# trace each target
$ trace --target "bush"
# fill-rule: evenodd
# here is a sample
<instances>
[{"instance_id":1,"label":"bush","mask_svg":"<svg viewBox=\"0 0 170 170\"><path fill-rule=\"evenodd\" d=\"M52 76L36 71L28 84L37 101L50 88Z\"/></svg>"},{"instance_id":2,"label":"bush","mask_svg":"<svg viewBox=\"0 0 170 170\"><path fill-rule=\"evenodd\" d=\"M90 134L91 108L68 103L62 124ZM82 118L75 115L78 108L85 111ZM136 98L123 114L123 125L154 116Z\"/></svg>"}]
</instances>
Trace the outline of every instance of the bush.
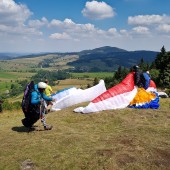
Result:
<instances>
[{"instance_id":1,"label":"bush","mask_svg":"<svg viewBox=\"0 0 170 170\"><path fill-rule=\"evenodd\" d=\"M2 105L2 109L5 110L16 110L21 109L21 102L18 101L13 103L8 101L9 100L5 100Z\"/></svg>"},{"instance_id":2,"label":"bush","mask_svg":"<svg viewBox=\"0 0 170 170\"><path fill-rule=\"evenodd\" d=\"M166 89L165 91L166 95L167 93L170 98L170 89Z\"/></svg>"}]
</instances>

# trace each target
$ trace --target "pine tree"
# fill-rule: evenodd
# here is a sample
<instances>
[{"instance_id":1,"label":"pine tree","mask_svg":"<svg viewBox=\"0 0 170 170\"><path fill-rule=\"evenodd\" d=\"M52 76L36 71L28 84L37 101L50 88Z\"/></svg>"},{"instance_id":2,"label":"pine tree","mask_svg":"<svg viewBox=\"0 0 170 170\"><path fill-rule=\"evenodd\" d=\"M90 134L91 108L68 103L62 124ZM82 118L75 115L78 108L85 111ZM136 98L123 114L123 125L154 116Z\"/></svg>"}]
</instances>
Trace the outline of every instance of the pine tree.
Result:
<instances>
[{"instance_id":1,"label":"pine tree","mask_svg":"<svg viewBox=\"0 0 170 170\"><path fill-rule=\"evenodd\" d=\"M155 60L155 64L157 69L159 69L159 85L163 87L170 87L170 70L169 72L170 68L170 52L166 52L165 47L164 49L164 45L161 49L161 51L157 56Z\"/></svg>"}]
</instances>

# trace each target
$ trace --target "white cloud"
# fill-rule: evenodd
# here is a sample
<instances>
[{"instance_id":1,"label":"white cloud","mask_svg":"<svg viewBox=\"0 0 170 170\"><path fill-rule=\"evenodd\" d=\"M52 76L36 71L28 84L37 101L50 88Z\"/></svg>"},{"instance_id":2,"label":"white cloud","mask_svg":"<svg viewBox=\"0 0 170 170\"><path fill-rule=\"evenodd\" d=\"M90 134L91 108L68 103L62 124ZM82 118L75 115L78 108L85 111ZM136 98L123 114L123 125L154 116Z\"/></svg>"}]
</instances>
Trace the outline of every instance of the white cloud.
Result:
<instances>
[{"instance_id":1,"label":"white cloud","mask_svg":"<svg viewBox=\"0 0 170 170\"><path fill-rule=\"evenodd\" d=\"M170 33L170 25L166 24L162 24L164 25L159 25L157 29L157 30L161 32Z\"/></svg>"},{"instance_id":2,"label":"white cloud","mask_svg":"<svg viewBox=\"0 0 170 170\"><path fill-rule=\"evenodd\" d=\"M16 4L13 0L1 0L0 5L0 24L9 25L9 26L14 25L12 26L21 25L33 14L25 5L20 4Z\"/></svg>"},{"instance_id":3,"label":"white cloud","mask_svg":"<svg viewBox=\"0 0 170 170\"><path fill-rule=\"evenodd\" d=\"M115 28L111 28L107 31L110 33L114 35L117 34L117 29Z\"/></svg>"},{"instance_id":4,"label":"white cloud","mask_svg":"<svg viewBox=\"0 0 170 170\"><path fill-rule=\"evenodd\" d=\"M3 34L8 37L11 36L20 36L22 35L26 37L26 36L30 36L35 35L39 36L43 34L42 32L36 29L37 25L43 22L45 22L45 18L41 18L43 19L41 21L37 20L33 21L29 21L29 26L26 23L31 15L33 14L25 5L16 3L12 0L0 0L0 34ZM30 25L32 27L29 27Z\"/></svg>"},{"instance_id":5,"label":"white cloud","mask_svg":"<svg viewBox=\"0 0 170 170\"><path fill-rule=\"evenodd\" d=\"M147 27L137 26L139 27L135 27L131 30L133 30L133 33L142 34L149 34L150 33L148 28Z\"/></svg>"},{"instance_id":6,"label":"white cloud","mask_svg":"<svg viewBox=\"0 0 170 170\"><path fill-rule=\"evenodd\" d=\"M115 13L112 7L107 4L106 3L102 1L103 2L99 2L94 0L95 1L87 2L86 3L85 7L82 11L83 16L84 16L91 19L99 20L113 17L115 14Z\"/></svg>"},{"instance_id":7,"label":"white cloud","mask_svg":"<svg viewBox=\"0 0 170 170\"><path fill-rule=\"evenodd\" d=\"M50 25L57 31L51 35L50 38L56 39L71 39L72 36L72 40L76 40L75 39L80 41L81 40L83 41L84 39L93 40L98 39L109 38L109 39L112 37L120 36L116 28L111 28L107 30L106 31L95 27L94 25L89 23L85 24L77 24L70 19L66 18L63 22L58 20L52 20L50 24ZM60 33L62 32L65 33L64 36ZM66 38L65 38L65 34L67 34ZM69 38L68 37L69 34Z\"/></svg>"},{"instance_id":8,"label":"white cloud","mask_svg":"<svg viewBox=\"0 0 170 170\"><path fill-rule=\"evenodd\" d=\"M130 35L129 32L125 29L121 29L120 32L121 35L125 37L128 37Z\"/></svg>"},{"instance_id":9,"label":"white cloud","mask_svg":"<svg viewBox=\"0 0 170 170\"><path fill-rule=\"evenodd\" d=\"M135 17L129 16L128 19L128 24L133 25L146 25L159 24L166 23L170 23L170 16L164 15L160 16L162 15L139 15L137 16L133 16Z\"/></svg>"},{"instance_id":10,"label":"white cloud","mask_svg":"<svg viewBox=\"0 0 170 170\"><path fill-rule=\"evenodd\" d=\"M63 40L71 39L71 38L68 34L64 32L65 33L60 34L62 33L55 33L50 35L51 40L52 39Z\"/></svg>"},{"instance_id":11,"label":"white cloud","mask_svg":"<svg viewBox=\"0 0 170 170\"><path fill-rule=\"evenodd\" d=\"M29 20L28 23L29 28L30 27L34 27L39 28L45 25L48 25L48 20L44 17L40 20Z\"/></svg>"}]
</instances>

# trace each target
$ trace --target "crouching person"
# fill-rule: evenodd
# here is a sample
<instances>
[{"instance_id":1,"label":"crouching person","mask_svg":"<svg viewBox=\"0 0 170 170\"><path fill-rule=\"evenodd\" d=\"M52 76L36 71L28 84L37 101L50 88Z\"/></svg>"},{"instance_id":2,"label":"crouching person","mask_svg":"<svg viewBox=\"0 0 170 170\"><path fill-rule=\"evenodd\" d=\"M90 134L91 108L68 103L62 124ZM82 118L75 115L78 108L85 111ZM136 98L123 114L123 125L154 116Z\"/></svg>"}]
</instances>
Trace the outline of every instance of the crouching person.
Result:
<instances>
[{"instance_id":1,"label":"crouching person","mask_svg":"<svg viewBox=\"0 0 170 170\"><path fill-rule=\"evenodd\" d=\"M31 128L35 122L36 123L40 118L45 130L51 130L52 128L52 126L46 124L45 113L46 113L45 104L44 106L45 101L52 101L52 99L48 97L44 94L45 89L47 86L47 84L43 82L39 82L35 87L33 91L31 93L30 101L30 105L27 113L22 121L23 125L26 127L27 127Z\"/></svg>"}]
</instances>

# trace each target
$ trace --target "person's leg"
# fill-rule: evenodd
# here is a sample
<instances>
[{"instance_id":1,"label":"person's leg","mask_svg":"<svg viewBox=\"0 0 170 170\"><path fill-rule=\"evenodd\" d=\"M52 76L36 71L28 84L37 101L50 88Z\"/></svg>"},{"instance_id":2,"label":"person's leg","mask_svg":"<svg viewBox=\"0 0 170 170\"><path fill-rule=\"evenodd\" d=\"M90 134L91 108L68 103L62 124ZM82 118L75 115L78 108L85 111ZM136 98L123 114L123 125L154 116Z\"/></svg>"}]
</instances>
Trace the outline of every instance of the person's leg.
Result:
<instances>
[{"instance_id":1,"label":"person's leg","mask_svg":"<svg viewBox=\"0 0 170 170\"><path fill-rule=\"evenodd\" d=\"M47 125L46 123L45 112L45 107L44 107L41 112L41 121L43 125L45 130L51 130L52 128L52 126L51 125Z\"/></svg>"}]
</instances>

